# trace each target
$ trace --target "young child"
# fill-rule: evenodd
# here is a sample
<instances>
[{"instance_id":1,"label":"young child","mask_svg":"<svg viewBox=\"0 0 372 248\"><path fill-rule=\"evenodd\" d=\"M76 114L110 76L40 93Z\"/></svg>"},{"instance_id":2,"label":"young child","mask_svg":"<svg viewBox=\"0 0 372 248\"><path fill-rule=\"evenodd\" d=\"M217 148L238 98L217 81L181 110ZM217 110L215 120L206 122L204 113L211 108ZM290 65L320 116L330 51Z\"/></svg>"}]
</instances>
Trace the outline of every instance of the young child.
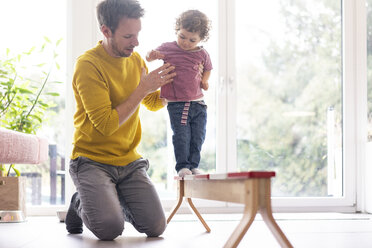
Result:
<instances>
[{"instance_id":1,"label":"young child","mask_svg":"<svg viewBox=\"0 0 372 248\"><path fill-rule=\"evenodd\" d=\"M173 143L176 162L175 169L180 177L193 174L200 174L199 167L201 147L204 142L206 133L207 111L207 107L203 99L203 93L201 89L207 90L209 87L208 81L212 67L211 61L208 52L201 46L197 46L201 42L209 39L210 22L206 15L197 10L188 10L180 15L176 20L175 30L177 35L177 40L173 42L167 42L147 54L146 59L149 62L157 59L161 59L175 67L176 76L172 83L162 86L161 91L161 97L166 99L168 103L167 107L173 132Z\"/></svg>"}]
</instances>

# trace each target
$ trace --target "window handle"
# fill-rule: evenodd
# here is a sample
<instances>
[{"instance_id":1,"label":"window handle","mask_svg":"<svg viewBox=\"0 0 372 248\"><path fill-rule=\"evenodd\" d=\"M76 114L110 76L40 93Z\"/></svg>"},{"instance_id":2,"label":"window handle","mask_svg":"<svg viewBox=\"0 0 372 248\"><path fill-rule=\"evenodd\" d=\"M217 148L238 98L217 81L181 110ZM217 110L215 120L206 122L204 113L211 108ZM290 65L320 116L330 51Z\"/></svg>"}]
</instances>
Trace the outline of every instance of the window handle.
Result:
<instances>
[{"instance_id":1,"label":"window handle","mask_svg":"<svg viewBox=\"0 0 372 248\"><path fill-rule=\"evenodd\" d=\"M225 84L225 78L222 76L221 75L219 82L219 93L223 93L224 92Z\"/></svg>"},{"instance_id":2,"label":"window handle","mask_svg":"<svg viewBox=\"0 0 372 248\"><path fill-rule=\"evenodd\" d=\"M228 82L228 86L230 91L232 92L234 88L234 77L232 76L230 76Z\"/></svg>"}]
</instances>

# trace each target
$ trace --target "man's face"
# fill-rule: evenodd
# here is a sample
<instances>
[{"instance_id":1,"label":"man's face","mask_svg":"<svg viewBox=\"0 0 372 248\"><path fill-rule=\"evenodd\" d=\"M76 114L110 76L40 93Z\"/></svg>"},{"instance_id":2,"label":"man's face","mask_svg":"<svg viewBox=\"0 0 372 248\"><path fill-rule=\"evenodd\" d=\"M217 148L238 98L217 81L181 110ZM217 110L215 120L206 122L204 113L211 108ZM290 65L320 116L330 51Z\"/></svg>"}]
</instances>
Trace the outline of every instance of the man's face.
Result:
<instances>
[{"instance_id":1,"label":"man's face","mask_svg":"<svg viewBox=\"0 0 372 248\"><path fill-rule=\"evenodd\" d=\"M138 38L139 33L141 29L141 19L135 19L123 17L120 21L118 26L115 32L109 39L112 53L117 57L129 57L132 53L135 47L139 45Z\"/></svg>"}]
</instances>

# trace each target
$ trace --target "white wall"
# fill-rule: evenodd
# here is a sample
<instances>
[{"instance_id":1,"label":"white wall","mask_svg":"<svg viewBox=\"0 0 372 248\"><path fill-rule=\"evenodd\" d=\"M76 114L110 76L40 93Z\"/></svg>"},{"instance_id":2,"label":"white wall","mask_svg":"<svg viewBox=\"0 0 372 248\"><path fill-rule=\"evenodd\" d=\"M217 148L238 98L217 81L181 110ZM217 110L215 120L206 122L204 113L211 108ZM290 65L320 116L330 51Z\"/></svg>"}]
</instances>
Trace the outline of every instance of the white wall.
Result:
<instances>
[{"instance_id":1,"label":"white wall","mask_svg":"<svg viewBox=\"0 0 372 248\"><path fill-rule=\"evenodd\" d=\"M75 109L75 104L71 85L74 69L74 65L77 57L84 53L85 51L94 47L100 39L98 24L95 11L98 0L68 0L67 11L67 68L66 100L66 117L65 121L66 125L66 158L70 157L72 147L73 125L73 116ZM66 188L66 202L69 203L69 200L75 191L74 186L70 178L69 173L67 173ZM69 159L66 159L66 168L69 169L68 165Z\"/></svg>"}]
</instances>

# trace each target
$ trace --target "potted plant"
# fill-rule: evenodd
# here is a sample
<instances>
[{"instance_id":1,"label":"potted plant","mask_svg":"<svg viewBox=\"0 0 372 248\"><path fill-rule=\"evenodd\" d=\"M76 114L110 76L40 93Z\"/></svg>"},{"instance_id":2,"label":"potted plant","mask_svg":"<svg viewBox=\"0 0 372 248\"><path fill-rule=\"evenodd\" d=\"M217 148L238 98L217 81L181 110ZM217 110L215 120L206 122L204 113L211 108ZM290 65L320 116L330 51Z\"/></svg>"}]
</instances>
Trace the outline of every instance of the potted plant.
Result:
<instances>
[{"instance_id":1,"label":"potted plant","mask_svg":"<svg viewBox=\"0 0 372 248\"><path fill-rule=\"evenodd\" d=\"M9 48L6 51L6 59L0 59L0 126L12 130L24 133L35 134L40 127L47 113L55 104L52 98L60 95L56 92L50 91L51 87L47 88L47 84L62 83L57 81L50 81L50 75L54 69L59 69L58 63L56 62L57 54L55 50L60 43L61 39L53 44L49 39L45 37L45 42L38 50L34 47L28 51L20 54L12 55ZM21 210L25 210L25 180L21 175L20 171L12 164L8 165L0 164L0 185L5 184L0 187L0 194L3 199L0 203L0 210L15 210L12 208L17 208ZM25 68L25 61L37 61L36 57L46 59L47 62L37 63L33 66ZM15 171L15 177L11 177L11 171ZM48 52L52 54L47 58L45 57ZM7 202L4 199L4 193L8 198Z\"/></svg>"}]
</instances>

